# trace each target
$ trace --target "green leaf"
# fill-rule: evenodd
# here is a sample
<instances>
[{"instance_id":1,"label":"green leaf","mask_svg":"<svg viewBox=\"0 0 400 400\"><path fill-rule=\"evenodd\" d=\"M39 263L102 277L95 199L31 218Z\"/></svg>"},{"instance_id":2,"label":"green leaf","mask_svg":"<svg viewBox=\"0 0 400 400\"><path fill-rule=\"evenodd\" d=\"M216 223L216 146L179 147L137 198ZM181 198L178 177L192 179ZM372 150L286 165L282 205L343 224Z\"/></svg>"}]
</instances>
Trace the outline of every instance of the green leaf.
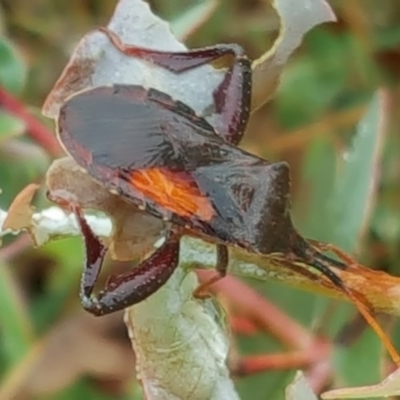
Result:
<instances>
[{"instance_id":1,"label":"green leaf","mask_svg":"<svg viewBox=\"0 0 400 400\"><path fill-rule=\"evenodd\" d=\"M369 222L372 209L375 201L378 165L382 155L383 142L385 131L384 115L385 109L384 98L382 94L377 94L373 98L364 117L358 125L351 147L343 156L343 163L338 166L336 179L331 198L329 219L333 222L330 241L348 252L354 252ZM380 372L377 360L381 351L382 344L377 336L368 330L360 340L351 349L347 349L346 353L335 360L336 371L345 371L343 379L350 384L359 384L362 378L364 382L379 379ZM367 355L367 359L361 359L362 354ZM359 370L363 371L360 377Z\"/></svg>"},{"instance_id":2,"label":"green leaf","mask_svg":"<svg viewBox=\"0 0 400 400\"><path fill-rule=\"evenodd\" d=\"M323 113L327 112L342 89L344 79L342 71L326 69L322 71L319 67L318 63L309 57L302 57L296 64L288 65L285 69L281 77L280 86L274 101L278 117L281 124L288 129L294 129L307 124L320 118Z\"/></svg>"},{"instance_id":3,"label":"green leaf","mask_svg":"<svg viewBox=\"0 0 400 400\"><path fill-rule=\"evenodd\" d=\"M338 378L343 382L347 382L353 385L361 385L376 381L380 378L380 373L381 367L378 361L382 353L382 344L375 334L371 329L367 329L359 340L350 348L336 348L334 355L334 361Z\"/></svg>"},{"instance_id":4,"label":"green leaf","mask_svg":"<svg viewBox=\"0 0 400 400\"><path fill-rule=\"evenodd\" d=\"M8 91L13 93L17 93L21 91L24 85L26 77L26 69L25 65L23 61L10 42L8 42L4 37L0 41L0 84Z\"/></svg>"},{"instance_id":5,"label":"green leaf","mask_svg":"<svg viewBox=\"0 0 400 400\"><path fill-rule=\"evenodd\" d=\"M0 145L3 140L7 140L9 138L22 134L25 130L25 125L23 121L7 113L0 111Z\"/></svg>"},{"instance_id":6,"label":"green leaf","mask_svg":"<svg viewBox=\"0 0 400 400\"><path fill-rule=\"evenodd\" d=\"M330 140L326 136L322 136L310 144L306 154L302 174L302 186L306 189L301 191L300 195L307 198L300 198L295 211L302 233L306 236L325 241L329 238L330 231L327 223L329 195L330 196L335 176L335 154ZM306 212L302 209L307 205Z\"/></svg>"},{"instance_id":7,"label":"green leaf","mask_svg":"<svg viewBox=\"0 0 400 400\"><path fill-rule=\"evenodd\" d=\"M2 328L2 338L1 345L9 363L13 364L20 360L27 352L33 339L33 334L29 316L20 296L21 294L17 285L9 271L9 266L4 263L0 263L0 325Z\"/></svg>"},{"instance_id":8,"label":"green leaf","mask_svg":"<svg viewBox=\"0 0 400 400\"><path fill-rule=\"evenodd\" d=\"M0 178L1 186L3 191L0 197L0 207L6 208L12 201L17 193L23 189L28 184L41 178L47 169L49 164L49 158L46 152L41 148L35 144L20 140L9 140L4 142L0 148Z\"/></svg>"},{"instance_id":9,"label":"green leaf","mask_svg":"<svg viewBox=\"0 0 400 400\"><path fill-rule=\"evenodd\" d=\"M357 128L350 150L343 154L343 164L339 165L335 184L331 198L331 215L334 226L331 241L347 252L355 251L364 229L367 225L375 199L378 167L382 152L385 130L383 122L384 104L383 95L377 94L373 98L367 111Z\"/></svg>"},{"instance_id":10,"label":"green leaf","mask_svg":"<svg viewBox=\"0 0 400 400\"><path fill-rule=\"evenodd\" d=\"M302 177L312 184L308 202L308 214L302 224L309 236L333 243L348 252L354 252L369 221L371 211L375 198L378 165L381 157L385 130L384 122L384 97L380 94L376 94L373 98L364 117L358 125L349 150L342 155L342 162L335 163L326 141L316 141L309 152L306 165ZM368 330L356 344L346 351L339 349L339 356L334 359L336 371L342 372L342 381L350 384L364 383L379 379L379 364L373 361L377 359L382 347L380 340L372 331ZM367 358L361 359L363 353Z\"/></svg>"},{"instance_id":11,"label":"green leaf","mask_svg":"<svg viewBox=\"0 0 400 400\"><path fill-rule=\"evenodd\" d=\"M170 22L171 28L175 36L180 38L185 37L191 32L209 16L212 12L216 6L216 0L206 0L188 9L181 14Z\"/></svg>"}]
</instances>

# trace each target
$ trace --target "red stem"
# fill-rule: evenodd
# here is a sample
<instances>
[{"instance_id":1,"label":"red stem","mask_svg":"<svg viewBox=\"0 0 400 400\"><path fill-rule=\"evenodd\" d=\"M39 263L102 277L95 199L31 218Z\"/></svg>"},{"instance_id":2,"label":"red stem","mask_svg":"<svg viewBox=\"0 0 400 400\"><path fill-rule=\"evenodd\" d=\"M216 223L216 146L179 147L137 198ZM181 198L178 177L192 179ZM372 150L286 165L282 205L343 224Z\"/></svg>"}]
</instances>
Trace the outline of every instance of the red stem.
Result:
<instances>
[{"instance_id":1,"label":"red stem","mask_svg":"<svg viewBox=\"0 0 400 400\"><path fill-rule=\"evenodd\" d=\"M265 299L251 288L232 276L228 276L210 286L212 291L222 295L230 306L266 332L271 333L283 343L295 351L284 354L273 354L249 356L239 359L233 369L238 375L251 374L273 369L289 369L298 368L307 369L308 382L318 394L332 376L331 364L329 358L332 346L329 341L316 337ZM196 270L201 282L206 282L216 273L212 271Z\"/></svg>"},{"instance_id":2,"label":"red stem","mask_svg":"<svg viewBox=\"0 0 400 400\"><path fill-rule=\"evenodd\" d=\"M303 369L327 359L330 351L329 346L324 345L314 348L286 353L253 355L244 357L239 360L234 372L239 375L249 375L261 372L265 372L266 370L299 369Z\"/></svg>"},{"instance_id":3,"label":"red stem","mask_svg":"<svg viewBox=\"0 0 400 400\"><path fill-rule=\"evenodd\" d=\"M26 125L28 135L47 151L52 157L59 157L62 153L61 147L57 139L49 128L30 113L27 109L19 100L14 97L1 86L0 87L0 105L11 114L21 119Z\"/></svg>"},{"instance_id":4,"label":"red stem","mask_svg":"<svg viewBox=\"0 0 400 400\"><path fill-rule=\"evenodd\" d=\"M298 350L305 349L309 349L317 340L313 334L309 332L298 323L289 317L251 288L232 276L228 276L211 285L211 290L224 296L228 299L229 303L243 315L247 316L266 332L269 332L290 348ZM216 273L212 271L196 270L201 282L209 280Z\"/></svg>"},{"instance_id":5,"label":"red stem","mask_svg":"<svg viewBox=\"0 0 400 400\"><path fill-rule=\"evenodd\" d=\"M232 315L232 317L229 313L228 317L230 321L230 325L233 331L237 334L238 334L249 336L254 335L258 332L258 329L254 323L251 319L243 316Z\"/></svg>"}]
</instances>

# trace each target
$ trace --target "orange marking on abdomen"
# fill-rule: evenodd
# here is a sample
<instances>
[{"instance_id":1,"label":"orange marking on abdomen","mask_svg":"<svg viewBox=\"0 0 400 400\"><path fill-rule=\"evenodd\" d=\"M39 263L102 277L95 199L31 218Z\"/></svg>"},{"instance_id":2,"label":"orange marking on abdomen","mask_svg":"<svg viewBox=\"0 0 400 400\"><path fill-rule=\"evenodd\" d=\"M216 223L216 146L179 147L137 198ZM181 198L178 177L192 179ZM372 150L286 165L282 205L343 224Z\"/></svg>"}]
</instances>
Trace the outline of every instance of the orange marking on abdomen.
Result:
<instances>
[{"instance_id":1,"label":"orange marking on abdomen","mask_svg":"<svg viewBox=\"0 0 400 400\"><path fill-rule=\"evenodd\" d=\"M198 187L189 174L182 172L172 172L168 170L159 168L153 168L149 169L139 170L130 173L130 182L136 189L155 202L180 216L186 217L190 217L194 215L204 221L209 221L214 215L214 210L208 198L202 195Z\"/></svg>"}]
</instances>

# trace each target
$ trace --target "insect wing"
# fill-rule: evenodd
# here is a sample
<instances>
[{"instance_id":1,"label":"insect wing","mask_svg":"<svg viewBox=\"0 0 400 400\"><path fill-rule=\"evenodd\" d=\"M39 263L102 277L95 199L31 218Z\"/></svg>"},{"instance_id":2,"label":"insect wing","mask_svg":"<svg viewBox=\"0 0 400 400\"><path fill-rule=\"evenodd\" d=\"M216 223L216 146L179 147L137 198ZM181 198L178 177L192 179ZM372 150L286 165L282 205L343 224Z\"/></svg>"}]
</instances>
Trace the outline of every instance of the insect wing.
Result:
<instances>
[{"instance_id":1,"label":"insect wing","mask_svg":"<svg viewBox=\"0 0 400 400\"><path fill-rule=\"evenodd\" d=\"M157 210L156 215L164 218L170 214L175 214L182 219L192 218L206 221L211 219L214 212L207 197L201 193L189 171L204 163L208 163L210 157L216 160L220 155L220 144L222 140L213 131L212 127L183 103L174 101L170 96L153 89L149 90L133 85L114 85L94 88L80 93L72 97L63 105L58 122L58 134L67 152L92 176L106 187L140 206L145 204ZM210 140L215 143L211 146Z\"/></svg>"},{"instance_id":2,"label":"insect wing","mask_svg":"<svg viewBox=\"0 0 400 400\"><path fill-rule=\"evenodd\" d=\"M178 150L173 147L170 140L163 132L163 121L158 118L164 118L163 114L153 112L151 105L147 101L147 91L139 86L129 85L114 85L94 88L77 94L70 98L62 107L58 121L58 134L60 139L67 151L78 163L86 167L91 163L110 168L116 171L120 169L135 169L165 166L166 162L172 168L178 168L182 164L177 158L180 154Z\"/></svg>"}]
</instances>

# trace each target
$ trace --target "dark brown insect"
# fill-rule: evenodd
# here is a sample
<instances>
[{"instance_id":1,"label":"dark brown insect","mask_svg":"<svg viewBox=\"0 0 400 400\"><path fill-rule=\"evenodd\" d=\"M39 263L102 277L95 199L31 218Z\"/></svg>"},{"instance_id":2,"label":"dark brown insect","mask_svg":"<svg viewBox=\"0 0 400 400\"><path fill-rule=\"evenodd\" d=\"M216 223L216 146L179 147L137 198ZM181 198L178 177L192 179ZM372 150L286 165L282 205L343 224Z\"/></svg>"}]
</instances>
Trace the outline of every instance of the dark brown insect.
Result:
<instances>
[{"instance_id":1,"label":"dark brown insect","mask_svg":"<svg viewBox=\"0 0 400 400\"><path fill-rule=\"evenodd\" d=\"M70 205L76 213L86 244L87 260L82 279L81 299L85 309L96 315L106 314L139 302L154 292L166 282L178 264L180 238L182 234L195 236L216 244L218 259L216 268L219 274L213 281L226 274L228 259L227 246L235 246L257 254L284 254L294 263L308 263L330 279L338 288L344 288L341 279L331 271L330 266L345 268L344 264L328 259L297 233L292 224L289 211L290 178L288 165L283 162L271 163L237 147L248 121L251 97L251 64L238 45L223 45L180 53L163 52L123 44L114 33L106 29L101 29L118 49L127 55L144 59L178 74L224 57L230 60L223 81L214 92L215 110L211 116L199 116L188 106L155 89L147 90L140 86L123 84L91 88L73 95L62 105L58 121L59 139L70 156L96 180L109 190L156 217L171 222L171 229L164 245L131 272L110 278L104 290L95 298L93 291L106 250L90 229L77 205Z\"/></svg>"}]
</instances>

